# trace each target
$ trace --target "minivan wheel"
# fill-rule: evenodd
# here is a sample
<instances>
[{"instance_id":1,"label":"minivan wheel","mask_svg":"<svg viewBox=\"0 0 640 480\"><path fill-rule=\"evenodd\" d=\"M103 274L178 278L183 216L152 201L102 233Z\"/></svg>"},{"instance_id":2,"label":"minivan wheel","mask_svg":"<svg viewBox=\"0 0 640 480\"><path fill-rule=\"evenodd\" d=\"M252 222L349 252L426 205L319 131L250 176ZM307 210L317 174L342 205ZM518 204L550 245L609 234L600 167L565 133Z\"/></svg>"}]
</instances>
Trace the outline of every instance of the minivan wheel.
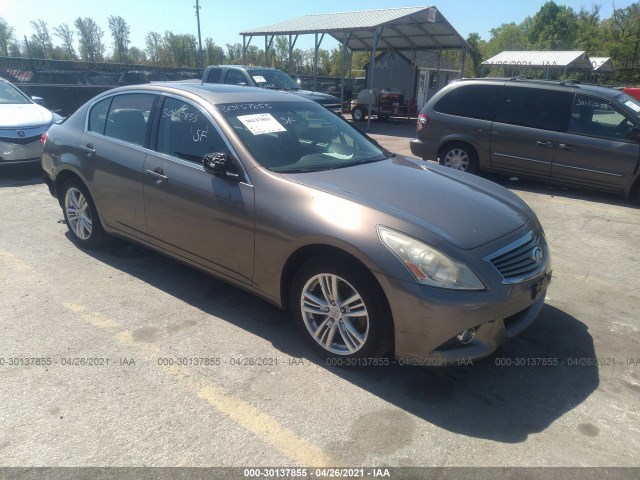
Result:
<instances>
[{"instance_id":1,"label":"minivan wheel","mask_svg":"<svg viewBox=\"0 0 640 480\"><path fill-rule=\"evenodd\" d=\"M477 156L474 149L467 144L461 143L451 143L443 149L442 154L440 157L440 164L444 166L471 173L477 172L478 164Z\"/></svg>"},{"instance_id":2,"label":"minivan wheel","mask_svg":"<svg viewBox=\"0 0 640 480\"><path fill-rule=\"evenodd\" d=\"M366 114L364 110L360 107L355 107L352 111L352 117L354 121L364 121L365 119Z\"/></svg>"},{"instance_id":3,"label":"minivan wheel","mask_svg":"<svg viewBox=\"0 0 640 480\"><path fill-rule=\"evenodd\" d=\"M79 180L72 178L65 182L62 189L63 209L64 216L69 230L75 243L82 247L89 248L96 248L103 245L108 241L108 237L101 224L94 202L84 184Z\"/></svg>"},{"instance_id":4,"label":"minivan wheel","mask_svg":"<svg viewBox=\"0 0 640 480\"><path fill-rule=\"evenodd\" d=\"M360 268L348 263L329 258L319 258L308 262L299 270L294 279L291 289L291 308L294 321L307 341L324 359L344 359L336 365L357 366L356 362L349 361L349 359L367 359L383 356L391 347L392 332L390 315L382 294L362 272Z\"/></svg>"}]
</instances>

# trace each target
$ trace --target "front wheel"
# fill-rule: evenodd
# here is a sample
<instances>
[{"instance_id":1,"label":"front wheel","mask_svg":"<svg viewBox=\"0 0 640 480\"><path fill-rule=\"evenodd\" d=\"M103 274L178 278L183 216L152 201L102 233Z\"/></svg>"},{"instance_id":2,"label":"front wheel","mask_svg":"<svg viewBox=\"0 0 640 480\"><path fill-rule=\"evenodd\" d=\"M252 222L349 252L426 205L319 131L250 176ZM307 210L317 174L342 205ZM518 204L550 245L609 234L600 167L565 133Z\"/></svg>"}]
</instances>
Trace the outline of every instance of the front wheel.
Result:
<instances>
[{"instance_id":1,"label":"front wheel","mask_svg":"<svg viewBox=\"0 0 640 480\"><path fill-rule=\"evenodd\" d=\"M307 340L324 359L359 359L380 357L389 351L392 346L392 324L390 314L382 293L360 269L350 264L326 258L313 260L304 265L295 277L291 291L291 305L293 318Z\"/></svg>"},{"instance_id":2,"label":"front wheel","mask_svg":"<svg viewBox=\"0 0 640 480\"><path fill-rule=\"evenodd\" d=\"M360 107L355 107L352 111L352 117L354 121L359 121L357 122L363 121L365 120L366 114L364 110Z\"/></svg>"},{"instance_id":3,"label":"front wheel","mask_svg":"<svg viewBox=\"0 0 640 480\"><path fill-rule=\"evenodd\" d=\"M82 247L89 248L97 248L107 243L108 237L101 224L98 213L92 198L84 184L77 179L73 178L68 180L64 183L62 191L63 199L63 212L69 230L75 243Z\"/></svg>"},{"instance_id":4,"label":"front wheel","mask_svg":"<svg viewBox=\"0 0 640 480\"><path fill-rule=\"evenodd\" d=\"M475 173L478 169L478 159L475 150L467 144L461 143L452 143L444 149L440 158L440 164L447 167L470 173Z\"/></svg>"}]
</instances>

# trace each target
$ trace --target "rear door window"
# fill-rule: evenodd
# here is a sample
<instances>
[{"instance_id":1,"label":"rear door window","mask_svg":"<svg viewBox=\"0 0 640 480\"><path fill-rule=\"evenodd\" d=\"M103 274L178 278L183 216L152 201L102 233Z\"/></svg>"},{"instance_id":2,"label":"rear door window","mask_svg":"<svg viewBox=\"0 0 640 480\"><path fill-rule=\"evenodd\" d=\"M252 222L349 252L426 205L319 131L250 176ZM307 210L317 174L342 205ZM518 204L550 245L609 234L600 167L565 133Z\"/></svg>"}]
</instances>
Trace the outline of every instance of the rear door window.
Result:
<instances>
[{"instance_id":1,"label":"rear door window","mask_svg":"<svg viewBox=\"0 0 640 480\"><path fill-rule=\"evenodd\" d=\"M570 94L566 92L536 88L514 87L507 86L501 89L496 118L496 122L555 131L562 131L566 128L570 104Z\"/></svg>"},{"instance_id":2,"label":"rear door window","mask_svg":"<svg viewBox=\"0 0 640 480\"><path fill-rule=\"evenodd\" d=\"M495 110L498 100L498 93L501 87L494 85L466 85L453 89L447 94L435 105L434 110L438 112L447 114L487 120L492 120L495 114Z\"/></svg>"}]
</instances>

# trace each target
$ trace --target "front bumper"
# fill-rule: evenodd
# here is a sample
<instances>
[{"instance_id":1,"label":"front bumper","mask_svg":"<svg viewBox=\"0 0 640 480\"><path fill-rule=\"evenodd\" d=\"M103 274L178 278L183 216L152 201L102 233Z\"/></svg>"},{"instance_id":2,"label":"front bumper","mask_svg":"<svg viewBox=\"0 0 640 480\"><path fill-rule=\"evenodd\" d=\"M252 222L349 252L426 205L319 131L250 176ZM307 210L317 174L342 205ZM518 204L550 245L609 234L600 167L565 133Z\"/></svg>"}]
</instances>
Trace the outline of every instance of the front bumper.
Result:
<instances>
[{"instance_id":1,"label":"front bumper","mask_svg":"<svg viewBox=\"0 0 640 480\"><path fill-rule=\"evenodd\" d=\"M491 355L501 345L521 332L533 322L542 309L547 289L552 275L550 263L536 278L517 284L496 286L485 291L469 292L438 289L377 274L378 280L387 293L394 320L395 357L406 364L440 366L476 360ZM469 329L475 329L475 336L466 345L456 339L457 335Z\"/></svg>"},{"instance_id":2,"label":"front bumper","mask_svg":"<svg viewBox=\"0 0 640 480\"><path fill-rule=\"evenodd\" d=\"M8 141L0 141L0 165L5 164L28 163L34 163L39 162L43 150L43 146L39 139L38 140L25 144L15 143Z\"/></svg>"}]
</instances>

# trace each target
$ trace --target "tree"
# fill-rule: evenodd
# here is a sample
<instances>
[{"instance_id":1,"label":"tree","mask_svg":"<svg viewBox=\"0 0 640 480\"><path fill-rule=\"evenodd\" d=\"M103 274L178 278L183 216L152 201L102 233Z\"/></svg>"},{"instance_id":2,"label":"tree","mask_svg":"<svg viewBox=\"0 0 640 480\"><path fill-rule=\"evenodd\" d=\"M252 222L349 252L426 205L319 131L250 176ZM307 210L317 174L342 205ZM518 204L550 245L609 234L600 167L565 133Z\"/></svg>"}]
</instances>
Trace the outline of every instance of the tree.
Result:
<instances>
[{"instance_id":1,"label":"tree","mask_svg":"<svg viewBox=\"0 0 640 480\"><path fill-rule=\"evenodd\" d=\"M543 5L536 15L532 17L530 27L528 30L528 40L534 49L541 50L571 50L575 48L578 25L578 17L572 8L564 6L558 6L554 1L549 1Z\"/></svg>"},{"instance_id":2,"label":"tree","mask_svg":"<svg viewBox=\"0 0 640 480\"><path fill-rule=\"evenodd\" d=\"M14 39L14 29L8 25L4 19L0 16L0 55L5 56L9 56L9 48L11 43Z\"/></svg>"},{"instance_id":3,"label":"tree","mask_svg":"<svg viewBox=\"0 0 640 480\"><path fill-rule=\"evenodd\" d=\"M243 63L242 46L239 42L234 44L226 44L227 54L227 58L230 64L238 64Z\"/></svg>"},{"instance_id":4,"label":"tree","mask_svg":"<svg viewBox=\"0 0 640 480\"><path fill-rule=\"evenodd\" d=\"M114 56L119 63L127 63L128 51L128 47L130 43L129 34L130 36L130 29L125 19L120 16L109 16L108 19L109 28L113 38L114 52Z\"/></svg>"},{"instance_id":5,"label":"tree","mask_svg":"<svg viewBox=\"0 0 640 480\"><path fill-rule=\"evenodd\" d=\"M518 25L512 22L503 24L499 27L490 30L491 37L487 45L487 56L491 57L505 50L526 50L529 46L523 25L522 24Z\"/></svg>"},{"instance_id":6,"label":"tree","mask_svg":"<svg viewBox=\"0 0 640 480\"><path fill-rule=\"evenodd\" d=\"M74 32L68 24L64 23L54 28L54 34L62 40L64 50L68 59L76 59L77 57L74 47Z\"/></svg>"},{"instance_id":7,"label":"tree","mask_svg":"<svg viewBox=\"0 0 640 480\"><path fill-rule=\"evenodd\" d=\"M640 56L640 3L637 2L623 9L615 9L611 18L603 22L603 32L605 40L605 48L609 55L614 58L617 71L617 78L637 82L640 78L640 71L638 67Z\"/></svg>"},{"instance_id":8,"label":"tree","mask_svg":"<svg viewBox=\"0 0 640 480\"><path fill-rule=\"evenodd\" d=\"M142 50L134 46L133 46L128 49L127 56L129 62L136 64L143 64L147 62L147 58L144 50Z\"/></svg>"},{"instance_id":9,"label":"tree","mask_svg":"<svg viewBox=\"0 0 640 480\"><path fill-rule=\"evenodd\" d=\"M216 65L225 64L226 58L223 48L215 44L215 42L210 38L205 38L205 60L208 65Z\"/></svg>"},{"instance_id":10,"label":"tree","mask_svg":"<svg viewBox=\"0 0 640 480\"><path fill-rule=\"evenodd\" d=\"M162 37L159 33L155 32L149 32L145 38L146 47L146 51L149 61L157 65L159 65L162 54L163 45L163 41Z\"/></svg>"},{"instance_id":11,"label":"tree","mask_svg":"<svg viewBox=\"0 0 640 480\"><path fill-rule=\"evenodd\" d=\"M47 23L40 19L29 22L35 30L35 32L31 37L31 43L32 55L37 58L42 58L47 59L52 58L53 44L48 29Z\"/></svg>"},{"instance_id":12,"label":"tree","mask_svg":"<svg viewBox=\"0 0 640 480\"><path fill-rule=\"evenodd\" d=\"M473 67L474 72L476 76L481 76L481 65L483 56L482 51L486 46L486 42L481 39L479 33L470 33L466 41L470 48L468 54L471 59Z\"/></svg>"},{"instance_id":13,"label":"tree","mask_svg":"<svg viewBox=\"0 0 640 480\"><path fill-rule=\"evenodd\" d=\"M80 49L80 53L82 60L93 62L100 61L103 59L104 47L102 40L104 34L102 30L93 19L87 17L83 18L79 17L74 22L79 37Z\"/></svg>"},{"instance_id":14,"label":"tree","mask_svg":"<svg viewBox=\"0 0 640 480\"><path fill-rule=\"evenodd\" d=\"M197 61L197 40L195 36L191 34L174 34L170 31L166 31L164 37L164 43L166 51L168 55L169 65L180 67L191 67L196 65Z\"/></svg>"}]
</instances>

